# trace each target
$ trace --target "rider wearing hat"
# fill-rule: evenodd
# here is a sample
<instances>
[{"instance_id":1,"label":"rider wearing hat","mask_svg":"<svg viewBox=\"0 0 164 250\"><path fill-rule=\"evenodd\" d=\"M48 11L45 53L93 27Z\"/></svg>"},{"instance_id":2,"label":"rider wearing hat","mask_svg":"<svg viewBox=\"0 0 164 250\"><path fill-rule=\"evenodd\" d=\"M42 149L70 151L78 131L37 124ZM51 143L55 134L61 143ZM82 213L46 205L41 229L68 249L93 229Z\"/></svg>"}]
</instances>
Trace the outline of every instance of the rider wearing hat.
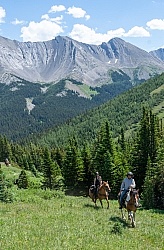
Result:
<instances>
[{"instance_id":1,"label":"rider wearing hat","mask_svg":"<svg viewBox=\"0 0 164 250\"><path fill-rule=\"evenodd\" d=\"M98 172L96 172L96 175L94 179L95 193L94 191L95 198L96 200L97 196L99 187L102 185L102 179Z\"/></svg>"},{"instance_id":2,"label":"rider wearing hat","mask_svg":"<svg viewBox=\"0 0 164 250\"><path fill-rule=\"evenodd\" d=\"M131 188L135 188L136 184L135 185L135 180L133 178L133 174L132 172L128 172L127 175L126 179L125 177L124 180L122 182L120 190L120 209L122 209L123 201L123 200L125 196L129 190Z\"/></svg>"}]
</instances>

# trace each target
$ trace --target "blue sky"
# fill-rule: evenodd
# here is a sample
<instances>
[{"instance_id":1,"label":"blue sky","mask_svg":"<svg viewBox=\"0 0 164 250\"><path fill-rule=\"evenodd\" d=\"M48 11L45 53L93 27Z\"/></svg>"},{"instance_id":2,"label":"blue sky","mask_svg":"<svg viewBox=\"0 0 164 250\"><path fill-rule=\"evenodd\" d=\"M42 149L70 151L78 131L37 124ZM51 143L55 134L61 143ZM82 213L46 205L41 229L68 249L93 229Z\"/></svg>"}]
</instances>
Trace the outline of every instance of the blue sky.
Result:
<instances>
[{"instance_id":1,"label":"blue sky","mask_svg":"<svg viewBox=\"0 0 164 250\"><path fill-rule=\"evenodd\" d=\"M30 41L34 42L39 41L45 41L53 39L59 35L64 36L68 36L78 41L86 43L99 45L103 42L107 42L114 37L119 37L126 41L131 43L147 51L149 51L164 47L164 0L27 0L0 0L0 35L10 39L25 42Z\"/></svg>"}]
</instances>

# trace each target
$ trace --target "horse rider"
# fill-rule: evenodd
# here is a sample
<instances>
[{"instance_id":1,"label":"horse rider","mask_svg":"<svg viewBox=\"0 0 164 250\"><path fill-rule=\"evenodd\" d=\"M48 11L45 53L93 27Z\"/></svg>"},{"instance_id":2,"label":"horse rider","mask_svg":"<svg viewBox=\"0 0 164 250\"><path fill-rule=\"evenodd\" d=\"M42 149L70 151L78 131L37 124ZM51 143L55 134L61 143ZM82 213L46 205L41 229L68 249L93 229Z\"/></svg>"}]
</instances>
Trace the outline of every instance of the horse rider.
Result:
<instances>
[{"instance_id":1,"label":"horse rider","mask_svg":"<svg viewBox=\"0 0 164 250\"><path fill-rule=\"evenodd\" d=\"M10 164L10 163L7 157L5 160L6 167L7 166Z\"/></svg>"},{"instance_id":2,"label":"horse rider","mask_svg":"<svg viewBox=\"0 0 164 250\"><path fill-rule=\"evenodd\" d=\"M97 198L98 192L99 187L102 185L102 178L99 174L99 172L96 172L96 175L94 179L95 193L94 191L95 200Z\"/></svg>"},{"instance_id":3,"label":"horse rider","mask_svg":"<svg viewBox=\"0 0 164 250\"><path fill-rule=\"evenodd\" d=\"M129 189L134 188L136 187L135 180L133 178L133 174L132 172L128 172L127 175L126 179L125 177L124 180L122 182L120 190L120 205L119 209L122 209L123 204L123 200L125 196L129 190Z\"/></svg>"}]
</instances>

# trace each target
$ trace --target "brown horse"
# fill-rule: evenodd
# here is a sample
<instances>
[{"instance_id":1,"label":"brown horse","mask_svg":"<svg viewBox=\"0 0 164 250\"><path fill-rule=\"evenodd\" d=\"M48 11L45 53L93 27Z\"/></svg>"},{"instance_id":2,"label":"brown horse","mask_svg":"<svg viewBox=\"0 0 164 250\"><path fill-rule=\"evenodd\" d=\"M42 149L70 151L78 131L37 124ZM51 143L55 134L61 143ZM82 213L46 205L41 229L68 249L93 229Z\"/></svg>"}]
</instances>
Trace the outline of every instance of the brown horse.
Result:
<instances>
[{"instance_id":1,"label":"brown horse","mask_svg":"<svg viewBox=\"0 0 164 250\"><path fill-rule=\"evenodd\" d=\"M121 209L122 217L122 219L126 219L125 214L123 210L124 209L126 209L128 213L128 219L130 220L132 227L135 227L136 226L135 215L136 212L138 207L139 207L139 190L135 190L131 189L130 191L129 189L129 200L128 202L126 197L126 199L124 208ZM120 204L120 199L119 202Z\"/></svg>"},{"instance_id":2,"label":"brown horse","mask_svg":"<svg viewBox=\"0 0 164 250\"><path fill-rule=\"evenodd\" d=\"M109 193L111 190L109 186L108 181L107 182L103 181L102 185L100 186L98 190L97 196L95 199L94 189L93 191L92 185L89 190L89 195L92 200L95 204L96 207L97 205L96 203L97 199L99 199L101 206L103 209L103 205L102 200L105 199L106 199L107 203L107 210L109 207L109 201L108 199Z\"/></svg>"}]
</instances>

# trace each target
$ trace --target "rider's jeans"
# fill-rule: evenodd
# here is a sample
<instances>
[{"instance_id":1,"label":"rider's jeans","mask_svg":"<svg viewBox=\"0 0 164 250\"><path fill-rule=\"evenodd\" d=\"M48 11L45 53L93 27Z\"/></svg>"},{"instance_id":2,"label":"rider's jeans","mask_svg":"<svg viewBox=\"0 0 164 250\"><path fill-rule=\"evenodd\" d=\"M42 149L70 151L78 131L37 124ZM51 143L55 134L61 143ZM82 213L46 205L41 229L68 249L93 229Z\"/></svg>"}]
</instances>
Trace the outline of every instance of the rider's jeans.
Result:
<instances>
[{"instance_id":1,"label":"rider's jeans","mask_svg":"<svg viewBox=\"0 0 164 250\"><path fill-rule=\"evenodd\" d=\"M126 194L126 193L129 191L125 189L121 192L120 199L120 204L122 204L123 199Z\"/></svg>"}]
</instances>

